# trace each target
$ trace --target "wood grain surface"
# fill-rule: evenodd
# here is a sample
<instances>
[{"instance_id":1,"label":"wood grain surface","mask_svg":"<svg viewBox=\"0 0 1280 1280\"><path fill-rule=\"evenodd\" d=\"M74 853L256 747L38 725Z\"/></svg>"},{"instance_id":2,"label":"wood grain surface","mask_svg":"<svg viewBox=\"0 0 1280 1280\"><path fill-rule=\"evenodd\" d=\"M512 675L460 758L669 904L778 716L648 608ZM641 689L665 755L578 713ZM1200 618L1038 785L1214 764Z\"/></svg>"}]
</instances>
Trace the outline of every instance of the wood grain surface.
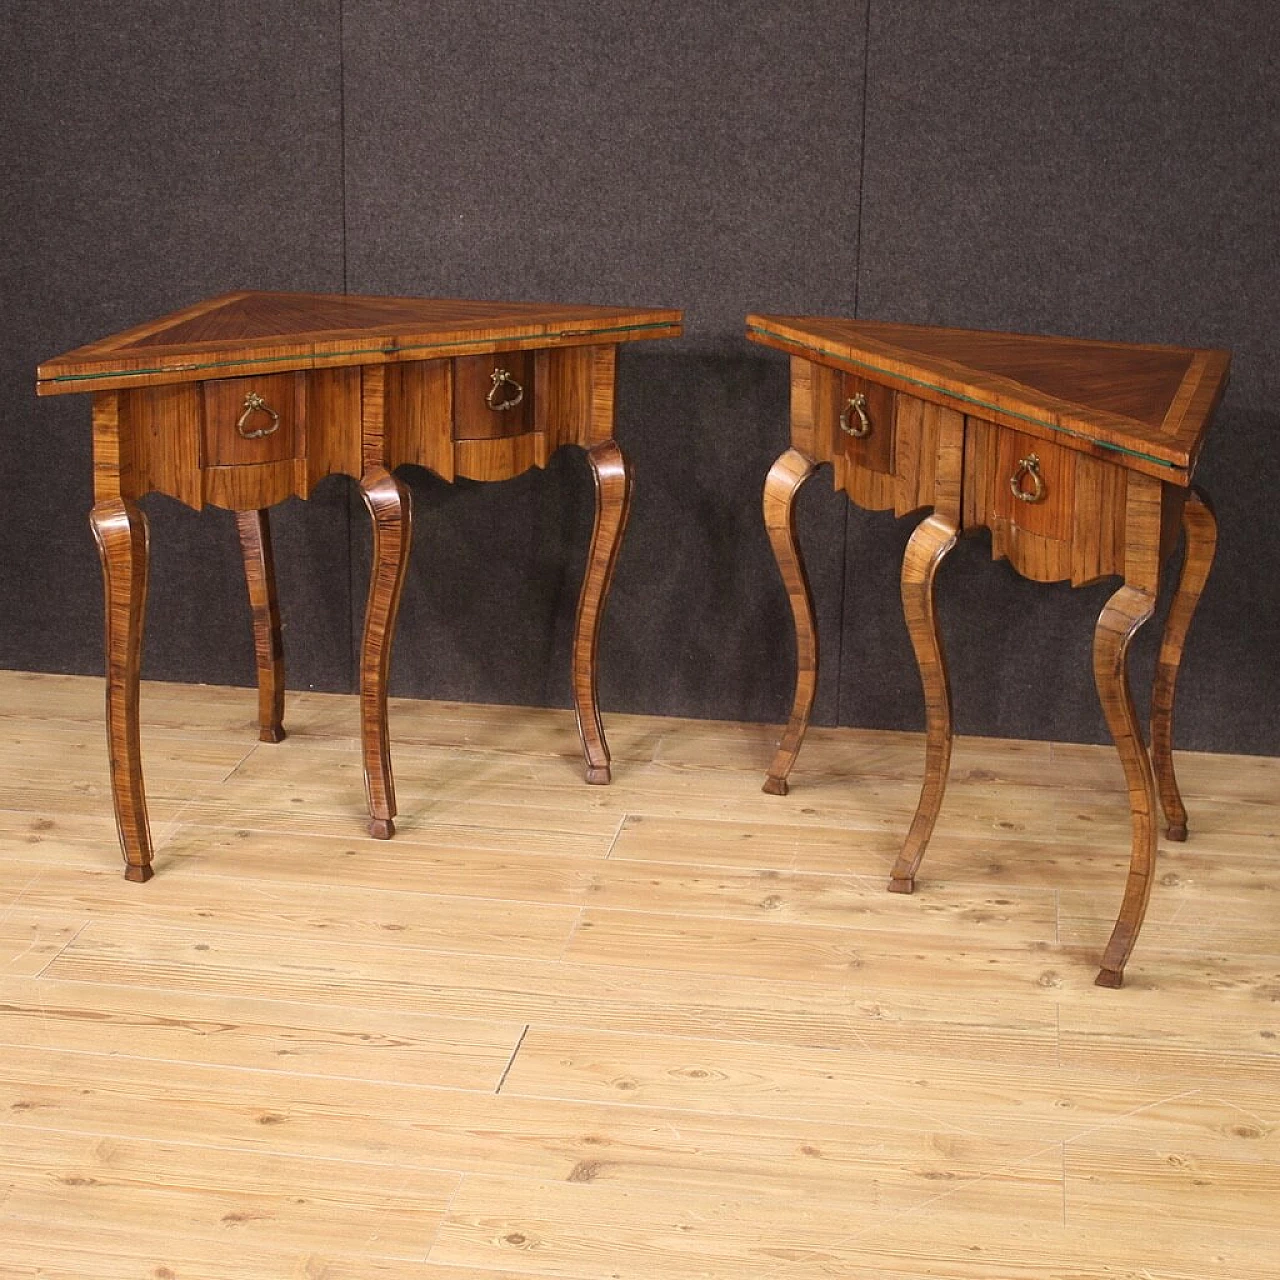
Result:
<instances>
[{"instance_id":1,"label":"wood grain surface","mask_svg":"<svg viewBox=\"0 0 1280 1280\"><path fill-rule=\"evenodd\" d=\"M284 739L283 716L285 689L285 675L281 623L275 580L275 572L268 510L237 511L236 519L252 616L259 699L259 738L265 742L278 742Z\"/></svg>"},{"instance_id":2,"label":"wood grain surface","mask_svg":"<svg viewBox=\"0 0 1280 1280\"><path fill-rule=\"evenodd\" d=\"M597 653L604 608L630 510L632 483L629 465L617 444L609 439L586 450L594 481L595 513L592 536L576 614L571 666L574 707L585 760L585 776L587 783L606 784L611 780L610 757L599 711Z\"/></svg>"},{"instance_id":3,"label":"wood grain surface","mask_svg":"<svg viewBox=\"0 0 1280 1280\"><path fill-rule=\"evenodd\" d=\"M1091 984L1112 920L1130 815L1111 748L958 738L925 880L911 898L884 894L883 871L917 799L922 735L813 728L786 815L758 783L774 749L770 727L611 715L611 752L626 768L610 788L584 787L571 712L396 700L400 831L391 845L364 836L355 697L293 692L288 740L272 747L245 735L253 690L147 684L143 692L159 874L143 893L119 879L97 679L0 673L0 1274L71 1280L494 1280L644 1278L975 1280L1269 1280L1280 1268L1280 1031L1273 997L1280 966L1272 904L1280 889L1280 760L1180 754L1181 783L1198 818L1189 840L1164 849L1143 936L1118 993Z\"/></svg>"},{"instance_id":4,"label":"wood grain surface","mask_svg":"<svg viewBox=\"0 0 1280 1280\"><path fill-rule=\"evenodd\" d=\"M135 504L120 497L97 503L89 516L103 571L106 683L106 721L112 793L120 842L126 865L125 876L131 881L144 882L152 876L152 854L141 762L139 707L139 682L149 570L149 535L147 517Z\"/></svg>"},{"instance_id":5,"label":"wood grain surface","mask_svg":"<svg viewBox=\"0 0 1280 1280\"><path fill-rule=\"evenodd\" d=\"M793 446L776 461L766 478L763 495L764 523L787 594L795 628L796 674L792 708L762 789L768 794L787 795L787 779L806 732L816 692L818 660L818 644L812 597L796 533L795 504L798 491L814 470L814 462Z\"/></svg>"},{"instance_id":6,"label":"wood grain surface","mask_svg":"<svg viewBox=\"0 0 1280 1280\"><path fill-rule=\"evenodd\" d=\"M1100 457L1187 486L1212 415L1226 387L1231 355L1225 351L887 323L831 317L748 315L747 338L806 359L819 359L925 400Z\"/></svg>"},{"instance_id":7,"label":"wood grain surface","mask_svg":"<svg viewBox=\"0 0 1280 1280\"><path fill-rule=\"evenodd\" d=\"M361 736L366 790L370 816L370 834L383 840L394 834L395 801L388 722L387 691L396 620L411 546L412 522L412 495L407 486L384 469L375 468L365 474L359 488L373 524L373 555L360 661Z\"/></svg>"},{"instance_id":8,"label":"wood grain surface","mask_svg":"<svg viewBox=\"0 0 1280 1280\"><path fill-rule=\"evenodd\" d=\"M89 344L43 363L37 371L37 394L46 395L193 382L212 377L235 377L309 369L376 365L441 357L460 357L497 351L622 342L672 336L682 332L679 310L556 304L259 292L239 292L216 297Z\"/></svg>"}]
</instances>

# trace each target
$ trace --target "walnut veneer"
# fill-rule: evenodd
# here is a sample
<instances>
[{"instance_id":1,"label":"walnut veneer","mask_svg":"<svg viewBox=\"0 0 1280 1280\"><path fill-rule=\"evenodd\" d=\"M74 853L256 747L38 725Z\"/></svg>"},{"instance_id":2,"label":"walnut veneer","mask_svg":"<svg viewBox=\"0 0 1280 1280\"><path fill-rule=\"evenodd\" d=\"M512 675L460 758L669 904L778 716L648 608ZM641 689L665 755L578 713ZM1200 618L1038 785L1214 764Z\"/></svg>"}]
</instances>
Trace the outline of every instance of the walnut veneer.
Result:
<instances>
[{"instance_id":1,"label":"walnut veneer","mask_svg":"<svg viewBox=\"0 0 1280 1280\"><path fill-rule=\"evenodd\" d=\"M553 450L570 443L585 449L595 477L596 518L573 643L573 690L589 783L609 782L610 763L596 697L596 648L600 621L630 501L629 467L613 439L616 351L621 342L679 335L679 311L471 301L245 292L213 298L46 362L38 369L38 394L93 392L95 505L89 518L101 553L106 596L107 718L114 802L128 879L148 880L152 861L139 743L138 686L148 569L148 526L136 499L155 490L197 509L209 504L236 511L253 618L259 686L259 734L265 742L283 739L283 661L267 508L291 496L306 498L319 479L336 472L357 478L374 526L374 554L360 665L362 747L372 835L389 837L396 811L387 728L386 691L392 640L411 537L411 496L392 472L403 463L421 464L446 479L500 480L546 463Z\"/></svg>"},{"instance_id":2,"label":"walnut veneer","mask_svg":"<svg viewBox=\"0 0 1280 1280\"><path fill-rule=\"evenodd\" d=\"M1115 928L1102 958L1098 985L1119 987L1145 913L1156 858L1156 805L1163 806L1170 840L1186 839L1186 814L1176 784L1171 753L1174 692L1185 636L1213 559L1217 527L1206 497L1189 486L1200 447L1226 383L1230 356L1224 352L806 317L748 316L748 338L791 354L791 444L765 480L764 519L790 600L797 636L797 679L793 708L764 788L782 795L806 728L816 688L817 648L812 603L794 527L795 494L820 461L833 464L836 487L861 507L904 514L931 508L910 539L901 572L902 601L924 691L927 717L925 780L916 813L890 877L891 891L911 893L943 799L952 741L951 695L935 607L934 582L940 565L961 534L989 529L994 553L1031 580L1081 585L1114 575L1124 579L1100 614L1094 637L1094 679L1126 776L1133 830L1130 871ZM1183 567L1165 629L1153 688L1150 754L1135 712L1127 670L1129 641L1155 610L1162 568L1182 529L1186 537Z\"/></svg>"}]
</instances>

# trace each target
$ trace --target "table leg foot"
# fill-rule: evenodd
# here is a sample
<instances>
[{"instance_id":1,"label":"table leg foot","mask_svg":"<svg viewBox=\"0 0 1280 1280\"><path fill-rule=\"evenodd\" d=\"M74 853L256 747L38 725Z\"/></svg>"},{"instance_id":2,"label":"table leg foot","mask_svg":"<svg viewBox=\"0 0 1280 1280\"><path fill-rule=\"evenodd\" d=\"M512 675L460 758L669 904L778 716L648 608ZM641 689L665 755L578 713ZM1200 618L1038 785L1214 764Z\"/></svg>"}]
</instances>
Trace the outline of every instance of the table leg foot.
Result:
<instances>
[{"instance_id":1,"label":"table leg foot","mask_svg":"<svg viewBox=\"0 0 1280 1280\"><path fill-rule=\"evenodd\" d=\"M1184 504L1182 521L1185 538L1184 559L1175 595L1167 618L1157 663L1151 701L1151 754L1161 805L1168 825L1167 836L1172 841L1185 841L1187 834L1187 814L1177 785L1172 756L1173 710L1177 679L1187 634L1215 556L1217 536L1216 520L1205 494L1193 489Z\"/></svg>"},{"instance_id":2,"label":"table leg foot","mask_svg":"<svg viewBox=\"0 0 1280 1280\"><path fill-rule=\"evenodd\" d=\"M597 659L600 625L630 509L632 483L630 467L616 443L608 439L586 450L593 475L596 501L595 518L586 571L580 593L574 635L571 672L576 719L585 762L585 777L588 784L605 785L611 781L610 757L599 711L597 684Z\"/></svg>"},{"instance_id":3,"label":"table leg foot","mask_svg":"<svg viewBox=\"0 0 1280 1280\"><path fill-rule=\"evenodd\" d=\"M390 752L387 712L387 687L394 631L410 548L412 527L412 501L410 491L388 471L377 466L365 474L360 483L362 496L373 522L373 558L360 661L361 740L366 792L371 819L369 830L373 838L386 839L392 835L396 806Z\"/></svg>"},{"instance_id":4,"label":"table leg foot","mask_svg":"<svg viewBox=\"0 0 1280 1280\"><path fill-rule=\"evenodd\" d=\"M152 855L141 760L139 721L139 679L148 577L149 539L146 516L133 502L118 498L98 503L90 512L90 523L100 555L104 584L106 671L106 718L112 791L118 834L126 866L125 878L141 884L152 876Z\"/></svg>"},{"instance_id":5,"label":"table leg foot","mask_svg":"<svg viewBox=\"0 0 1280 1280\"><path fill-rule=\"evenodd\" d=\"M1117 989L1123 987L1123 970L1116 971L1103 968L1095 978L1095 985L1106 988Z\"/></svg>"},{"instance_id":6,"label":"table leg foot","mask_svg":"<svg viewBox=\"0 0 1280 1280\"><path fill-rule=\"evenodd\" d=\"M246 581L252 614L259 697L259 741L277 744L284 739L283 718L285 687L281 622L276 589L274 562L268 514L267 510L249 510L235 513Z\"/></svg>"},{"instance_id":7,"label":"table leg foot","mask_svg":"<svg viewBox=\"0 0 1280 1280\"><path fill-rule=\"evenodd\" d=\"M905 552L901 581L903 606L924 693L926 716L926 771L918 806L905 842L892 869L889 890L895 892L913 892L915 877L933 831L945 791L952 744L952 724L949 679L935 607L935 581L938 568L957 540L957 531L954 525L936 514L925 519L913 533Z\"/></svg>"},{"instance_id":8,"label":"table leg foot","mask_svg":"<svg viewBox=\"0 0 1280 1280\"><path fill-rule=\"evenodd\" d=\"M1129 797L1132 828L1131 862L1120 912L1103 956L1098 985L1118 986L1143 923L1153 879L1156 854L1156 786L1151 761L1141 735L1128 678L1127 664L1131 638L1154 613L1155 599L1150 592L1125 585L1112 595L1099 616L1094 639L1094 673L1100 701L1124 770Z\"/></svg>"},{"instance_id":9,"label":"table leg foot","mask_svg":"<svg viewBox=\"0 0 1280 1280\"><path fill-rule=\"evenodd\" d=\"M784 452L774 464L765 480L762 503L765 527L787 594L794 622L797 666L792 709L762 790L768 794L787 795L787 779L803 740L815 698L818 657L817 635L811 593L795 529L795 503L800 488L813 473L816 463L794 447Z\"/></svg>"}]
</instances>

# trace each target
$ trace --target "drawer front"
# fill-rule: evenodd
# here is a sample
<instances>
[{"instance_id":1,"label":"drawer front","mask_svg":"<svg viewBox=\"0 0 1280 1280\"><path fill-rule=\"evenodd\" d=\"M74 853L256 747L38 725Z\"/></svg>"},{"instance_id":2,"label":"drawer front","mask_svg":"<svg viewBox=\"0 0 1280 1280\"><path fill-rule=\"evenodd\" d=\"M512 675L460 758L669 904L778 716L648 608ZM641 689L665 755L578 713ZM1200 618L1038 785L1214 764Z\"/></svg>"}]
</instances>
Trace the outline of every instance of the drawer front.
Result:
<instances>
[{"instance_id":1,"label":"drawer front","mask_svg":"<svg viewBox=\"0 0 1280 1280\"><path fill-rule=\"evenodd\" d=\"M1000 432L991 491L995 516L1028 532L1059 540L1068 540L1072 533L1076 461L1078 455L1072 450L1006 429Z\"/></svg>"},{"instance_id":2,"label":"drawer front","mask_svg":"<svg viewBox=\"0 0 1280 1280\"><path fill-rule=\"evenodd\" d=\"M1125 572L1125 525L1128 472L1120 465L980 419L967 418L965 427L962 522L968 530L985 526L991 531L993 556L1006 559L1022 576L1045 582L1069 580L1076 586Z\"/></svg>"},{"instance_id":3,"label":"drawer front","mask_svg":"<svg viewBox=\"0 0 1280 1280\"><path fill-rule=\"evenodd\" d=\"M837 411L836 450L852 465L865 468L880 475L890 475L893 471L893 447L896 394L892 389L870 381L859 375L844 372Z\"/></svg>"},{"instance_id":4,"label":"drawer front","mask_svg":"<svg viewBox=\"0 0 1280 1280\"><path fill-rule=\"evenodd\" d=\"M499 352L489 355L454 359L453 412L453 438L458 441L507 438L524 434L534 429L535 371L534 352Z\"/></svg>"},{"instance_id":5,"label":"drawer front","mask_svg":"<svg viewBox=\"0 0 1280 1280\"><path fill-rule=\"evenodd\" d=\"M303 422L305 411L305 373L285 373L256 377L211 380L202 384L204 466L256 464L291 459L302 455L304 441Z\"/></svg>"}]
</instances>

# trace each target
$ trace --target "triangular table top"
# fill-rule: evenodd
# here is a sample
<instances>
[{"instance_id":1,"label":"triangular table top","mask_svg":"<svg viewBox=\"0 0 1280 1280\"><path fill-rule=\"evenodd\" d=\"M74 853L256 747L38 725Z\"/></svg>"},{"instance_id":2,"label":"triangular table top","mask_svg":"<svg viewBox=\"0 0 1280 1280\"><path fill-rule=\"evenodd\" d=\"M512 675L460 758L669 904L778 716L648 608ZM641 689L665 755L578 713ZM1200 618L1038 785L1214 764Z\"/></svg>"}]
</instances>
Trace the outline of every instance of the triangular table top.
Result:
<instances>
[{"instance_id":1,"label":"triangular table top","mask_svg":"<svg viewBox=\"0 0 1280 1280\"><path fill-rule=\"evenodd\" d=\"M609 343L680 335L680 311L593 306L289 293L239 292L213 298L42 363L36 374L39 395L101 390L256 373L477 354L502 349Z\"/></svg>"},{"instance_id":2,"label":"triangular table top","mask_svg":"<svg viewBox=\"0 0 1280 1280\"><path fill-rule=\"evenodd\" d=\"M748 338L793 354L848 368L925 399L1046 438L1127 457L1130 465L1186 484L1210 420L1226 384L1230 358L1229 352L816 317L752 315L747 318Z\"/></svg>"}]
</instances>

